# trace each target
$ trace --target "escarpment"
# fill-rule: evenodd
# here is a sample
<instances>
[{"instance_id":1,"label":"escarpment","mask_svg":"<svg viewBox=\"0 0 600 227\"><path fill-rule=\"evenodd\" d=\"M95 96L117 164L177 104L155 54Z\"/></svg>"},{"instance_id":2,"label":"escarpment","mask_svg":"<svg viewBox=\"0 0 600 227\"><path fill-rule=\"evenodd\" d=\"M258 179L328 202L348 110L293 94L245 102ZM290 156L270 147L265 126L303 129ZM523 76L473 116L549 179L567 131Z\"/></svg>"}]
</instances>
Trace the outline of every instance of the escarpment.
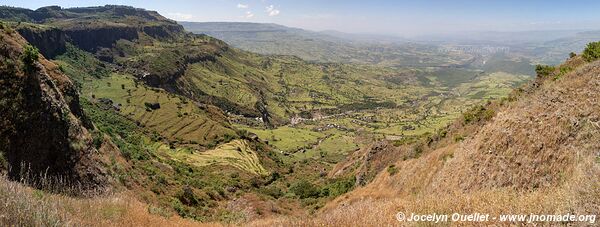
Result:
<instances>
[{"instance_id":1,"label":"escarpment","mask_svg":"<svg viewBox=\"0 0 600 227\"><path fill-rule=\"evenodd\" d=\"M38 48L43 55L48 58L52 58L65 52L66 50L66 34L62 30L55 28L39 28L24 26L18 29L19 34L24 38L30 43Z\"/></svg>"},{"instance_id":2,"label":"escarpment","mask_svg":"<svg viewBox=\"0 0 600 227\"><path fill-rule=\"evenodd\" d=\"M129 40L133 40L138 38L138 32L137 28L133 27L123 26L102 26L104 27L92 28L85 27L79 28L73 28L65 30L65 32L69 38L71 42L80 48L87 51L93 52L97 51L100 47L110 47L118 40L122 39Z\"/></svg>"},{"instance_id":3,"label":"escarpment","mask_svg":"<svg viewBox=\"0 0 600 227\"><path fill-rule=\"evenodd\" d=\"M156 12L126 6L109 5L101 7L71 8L63 8L56 6L44 7L36 10L18 9L7 7L0 7L0 18L45 25L43 29L31 29L26 26L19 31L28 41L40 49L45 56L51 58L65 51L65 41L71 42L81 49L91 52L95 52L103 48L111 48L117 41L122 39L131 41L137 39L143 34L159 39L172 39L184 33L183 27L175 22L163 17Z\"/></svg>"},{"instance_id":4,"label":"escarpment","mask_svg":"<svg viewBox=\"0 0 600 227\"><path fill-rule=\"evenodd\" d=\"M17 32L1 31L0 38L3 43L0 47L0 87L4 88L0 92L0 151L8 162L7 170L10 177L16 179L32 177L33 181L38 181L42 177L58 177L87 188L93 188L107 186L108 178L105 170L99 160L98 150L92 145L92 138L89 131L93 126L87 121L79 104L79 97L72 82L64 75L60 71L56 65L46 60L43 56L39 56L33 48L28 47L28 43Z\"/></svg>"}]
</instances>

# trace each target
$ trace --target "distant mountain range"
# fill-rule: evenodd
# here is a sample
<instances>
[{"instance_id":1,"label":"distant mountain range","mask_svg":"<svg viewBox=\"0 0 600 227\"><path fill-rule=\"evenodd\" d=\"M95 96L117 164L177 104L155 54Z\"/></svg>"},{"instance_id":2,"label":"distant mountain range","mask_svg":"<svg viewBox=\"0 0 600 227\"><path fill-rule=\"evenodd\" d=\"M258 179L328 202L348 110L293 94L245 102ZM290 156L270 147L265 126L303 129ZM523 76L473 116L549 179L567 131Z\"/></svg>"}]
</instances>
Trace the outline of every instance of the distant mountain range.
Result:
<instances>
[{"instance_id":1,"label":"distant mountain range","mask_svg":"<svg viewBox=\"0 0 600 227\"><path fill-rule=\"evenodd\" d=\"M375 64L386 66L435 66L447 64L448 59L458 62L465 60L464 56L456 56L446 53L439 53L437 46L409 42L405 39L393 36L354 34L332 31L316 32L274 24L231 22L179 22L187 30L199 34L205 34L223 40L236 47L249 51L262 54L283 55L294 55L309 61L362 63Z\"/></svg>"},{"instance_id":2,"label":"distant mountain range","mask_svg":"<svg viewBox=\"0 0 600 227\"><path fill-rule=\"evenodd\" d=\"M294 55L307 60L378 64L384 66L423 66L444 65L444 58L460 62L467 56L440 52L444 49L458 45L477 49L478 48L500 47L508 49L516 56L525 57L535 62L547 64L557 64L563 61L571 51L580 52L587 43L600 39L600 31L568 30L500 32L490 31L476 31L446 34L416 36L410 39L391 35L380 35L347 33L331 30L317 32L275 24L234 22L180 22L188 31L209 35L223 40L238 48L262 54L289 55Z\"/></svg>"}]
</instances>

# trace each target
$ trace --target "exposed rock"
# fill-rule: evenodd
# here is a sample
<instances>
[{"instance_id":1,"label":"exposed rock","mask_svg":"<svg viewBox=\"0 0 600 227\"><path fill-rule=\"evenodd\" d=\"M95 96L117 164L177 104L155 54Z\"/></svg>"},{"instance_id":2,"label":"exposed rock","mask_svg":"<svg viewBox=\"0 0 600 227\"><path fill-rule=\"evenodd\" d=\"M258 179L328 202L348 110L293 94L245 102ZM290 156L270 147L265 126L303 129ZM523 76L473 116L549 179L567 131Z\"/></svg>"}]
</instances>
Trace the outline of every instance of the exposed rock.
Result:
<instances>
[{"instance_id":1,"label":"exposed rock","mask_svg":"<svg viewBox=\"0 0 600 227\"><path fill-rule=\"evenodd\" d=\"M84 28L77 28L64 30L71 41L77 46L82 49L87 51L94 52L102 47L110 47L118 40L122 39L129 40L133 40L138 38L138 30L136 27L122 26L106 26L94 28L91 28L91 26L87 26Z\"/></svg>"},{"instance_id":2,"label":"exposed rock","mask_svg":"<svg viewBox=\"0 0 600 227\"><path fill-rule=\"evenodd\" d=\"M66 50L66 34L59 29L55 28L43 28L24 27L20 27L17 31L30 43L38 48L43 55L47 58L52 58L65 52Z\"/></svg>"},{"instance_id":3,"label":"exposed rock","mask_svg":"<svg viewBox=\"0 0 600 227\"><path fill-rule=\"evenodd\" d=\"M22 46L26 44L25 40L16 33L10 34L0 32L0 37L5 44L0 47L0 73L2 80L0 80L1 93L0 112L4 114L0 115L0 149L5 155L10 166L8 172L11 179L20 179L26 175L33 176L34 182L37 176L61 177L73 182L79 182L85 188L104 186L108 183L106 171L100 163L97 150L93 147L91 135L85 125L85 118L78 102L79 98L71 81L59 71L57 66L42 57L32 66L32 70L24 71L18 65L22 51Z\"/></svg>"}]
</instances>

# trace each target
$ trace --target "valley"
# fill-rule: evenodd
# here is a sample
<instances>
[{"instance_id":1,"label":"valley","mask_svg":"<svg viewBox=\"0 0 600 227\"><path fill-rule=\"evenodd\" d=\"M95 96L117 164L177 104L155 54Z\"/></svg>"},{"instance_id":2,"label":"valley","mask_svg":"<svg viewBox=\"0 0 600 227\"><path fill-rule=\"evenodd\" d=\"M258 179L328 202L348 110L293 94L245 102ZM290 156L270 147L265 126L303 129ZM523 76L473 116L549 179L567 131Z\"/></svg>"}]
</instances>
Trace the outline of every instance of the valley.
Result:
<instances>
[{"instance_id":1,"label":"valley","mask_svg":"<svg viewBox=\"0 0 600 227\"><path fill-rule=\"evenodd\" d=\"M394 217L399 207L381 201L388 199L421 212L436 211L434 195L442 197L439 209L468 211L469 198L492 213L505 209L522 212L540 211L539 207L514 207L509 196L516 193L520 199L549 201L544 195L518 190L543 188L553 195L589 195L594 201L574 200L586 206L555 203L547 211L574 209L589 212L597 205L597 186L590 179L598 174L598 161L590 161L597 144L591 141L599 135L594 127L596 88L586 83L596 83L597 61L588 54L562 55L569 48L578 48L596 35L592 32L560 34L531 43L517 42L510 44L510 51L500 51L511 41L493 40L484 43L477 41L417 42L389 37L309 31L272 24L223 22L216 23L176 22L154 11L126 6L109 5L93 7L69 8L50 6L34 10L0 6L1 95L0 176L0 200L15 218L17 225L93 225L92 219L102 219L101 225L276 225L396 225L395 218L374 220L369 209ZM22 211L20 204L31 200L44 203L32 212ZM580 193L560 182L584 182ZM563 57L567 62L554 66L540 65ZM360 216L356 221L341 217L338 211ZM572 158L569 146L578 148L584 153ZM498 205L484 199L487 194L501 200ZM0 225L12 222L0 215ZM584 110L573 107L574 102L582 103ZM548 122L533 122L540 115ZM53 182L64 177L71 180Z\"/></svg>"}]
</instances>

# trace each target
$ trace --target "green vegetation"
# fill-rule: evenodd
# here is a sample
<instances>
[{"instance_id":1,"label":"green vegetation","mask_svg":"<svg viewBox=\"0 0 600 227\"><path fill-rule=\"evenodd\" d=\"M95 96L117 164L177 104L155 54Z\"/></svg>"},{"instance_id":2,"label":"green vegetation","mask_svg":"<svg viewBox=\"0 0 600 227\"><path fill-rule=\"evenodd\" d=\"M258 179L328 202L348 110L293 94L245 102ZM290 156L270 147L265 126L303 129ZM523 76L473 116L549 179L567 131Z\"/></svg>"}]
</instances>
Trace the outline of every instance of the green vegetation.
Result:
<instances>
[{"instance_id":1,"label":"green vegetation","mask_svg":"<svg viewBox=\"0 0 600 227\"><path fill-rule=\"evenodd\" d=\"M268 141L273 147L285 152L290 152L292 153L300 149L304 148L308 149L313 144L317 143L320 137L321 138L325 136L321 133L315 132L305 129L301 129L283 126L272 130L261 129L247 128L241 128L256 134L261 138Z\"/></svg>"},{"instance_id":2,"label":"green vegetation","mask_svg":"<svg viewBox=\"0 0 600 227\"><path fill-rule=\"evenodd\" d=\"M290 186L290 191L295 194L298 198L303 199L314 197L318 197L320 193L318 189L315 185L308 181L304 179L294 183Z\"/></svg>"},{"instance_id":3,"label":"green vegetation","mask_svg":"<svg viewBox=\"0 0 600 227\"><path fill-rule=\"evenodd\" d=\"M144 135L138 131L141 130L136 124L122 116L111 113L107 111L103 111L95 105L84 99L81 103L86 111L86 113L92 120L100 132L93 132L94 143L97 147L101 142L102 134L105 133L111 137L114 143L118 146L124 157L135 160L147 160L151 157L149 153L145 148L144 139Z\"/></svg>"},{"instance_id":4,"label":"green vegetation","mask_svg":"<svg viewBox=\"0 0 600 227\"><path fill-rule=\"evenodd\" d=\"M35 63L38 61L39 57L39 50L35 47L31 45L27 44L28 45L23 46L23 53L21 57L21 59L23 63L24 69L22 70L27 71L31 71L35 69Z\"/></svg>"},{"instance_id":5,"label":"green vegetation","mask_svg":"<svg viewBox=\"0 0 600 227\"><path fill-rule=\"evenodd\" d=\"M491 119L495 115L495 111L494 110L490 108L486 108L486 107L482 105L478 105L469 110L463 114L463 119L465 124L475 123L483 120L484 121Z\"/></svg>"},{"instance_id":6,"label":"green vegetation","mask_svg":"<svg viewBox=\"0 0 600 227\"><path fill-rule=\"evenodd\" d=\"M553 79L555 80L559 79L566 74L574 70L573 69L573 68L569 66L565 65L560 65L558 69L559 69L558 75L557 73Z\"/></svg>"},{"instance_id":7,"label":"green vegetation","mask_svg":"<svg viewBox=\"0 0 600 227\"><path fill-rule=\"evenodd\" d=\"M70 43L66 43L66 52L63 54L56 57L56 61L60 67L61 71L70 76L74 80L79 83L85 83L85 80L89 81L95 78L101 78L106 77L110 75L110 70L108 69L106 64L96 58L90 53L84 51L78 48Z\"/></svg>"},{"instance_id":8,"label":"green vegetation","mask_svg":"<svg viewBox=\"0 0 600 227\"><path fill-rule=\"evenodd\" d=\"M543 65L536 65L535 70L538 77L546 77L550 75L554 72L555 68L553 66Z\"/></svg>"},{"instance_id":9,"label":"green vegetation","mask_svg":"<svg viewBox=\"0 0 600 227\"><path fill-rule=\"evenodd\" d=\"M600 42L590 42L592 43L588 43L582 54L583 58L589 62L596 60L600 58Z\"/></svg>"},{"instance_id":10,"label":"green vegetation","mask_svg":"<svg viewBox=\"0 0 600 227\"><path fill-rule=\"evenodd\" d=\"M398 171L398 170L395 165L391 165L387 167L387 171L390 176L391 176L395 175Z\"/></svg>"}]
</instances>

